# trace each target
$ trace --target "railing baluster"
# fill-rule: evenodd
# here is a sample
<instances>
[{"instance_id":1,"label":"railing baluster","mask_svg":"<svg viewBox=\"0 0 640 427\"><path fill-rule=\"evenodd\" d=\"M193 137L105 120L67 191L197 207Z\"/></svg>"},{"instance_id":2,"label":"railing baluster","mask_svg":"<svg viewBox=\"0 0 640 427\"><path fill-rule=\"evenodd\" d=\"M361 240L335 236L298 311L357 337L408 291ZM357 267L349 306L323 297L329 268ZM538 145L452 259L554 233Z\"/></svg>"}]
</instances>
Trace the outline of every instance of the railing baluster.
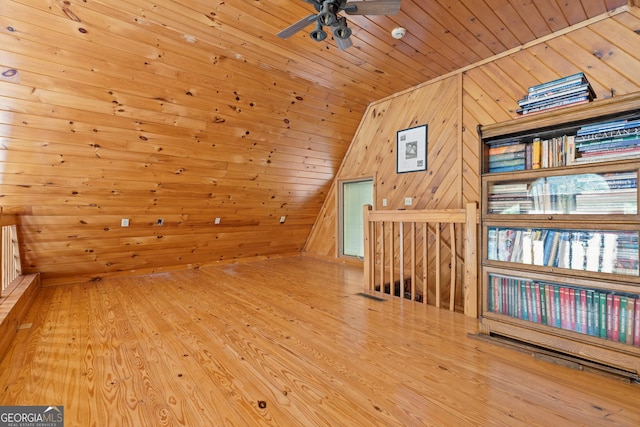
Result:
<instances>
[{"instance_id":1,"label":"railing baluster","mask_svg":"<svg viewBox=\"0 0 640 427\"><path fill-rule=\"evenodd\" d=\"M416 296L416 285L415 287L416 281L416 223L412 221L411 226L411 270L411 300L415 302Z\"/></svg>"},{"instance_id":2,"label":"railing baluster","mask_svg":"<svg viewBox=\"0 0 640 427\"><path fill-rule=\"evenodd\" d=\"M375 279L371 276L372 266L375 262L372 255L376 252L371 250L373 243L375 240L370 231L375 223L369 221L369 214L372 209L371 205L365 205L363 208L363 222L364 256L364 274L365 288L371 290Z\"/></svg>"},{"instance_id":3,"label":"railing baluster","mask_svg":"<svg viewBox=\"0 0 640 427\"><path fill-rule=\"evenodd\" d=\"M440 278L441 266L441 238L440 223L438 222L435 229L436 253L435 267L436 273L436 301L435 305L439 308L441 307L441 282Z\"/></svg>"},{"instance_id":4,"label":"railing baluster","mask_svg":"<svg viewBox=\"0 0 640 427\"><path fill-rule=\"evenodd\" d=\"M399 224L399 296L404 299L404 279L405 275L404 273L405 261L404 256L405 252L404 247L404 222L400 221ZM395 296L395 289L393 293Z\"/></svg>"},{"instance_id":5,"label":"railing baluster","mask_svg":"<svg viewBox=\"0 0 640 427\"><path fill-rule=\"evenodd\" d=\"M426 304L428 303L428 233L429 229L428 226L428 222L424 222L423 233L423 303Z\"/></svg>"},{"instance_id":6,"label":"railing baluster","mask_svg":"<svg viewBox=\"0 0 640 427\"><path fill-rule=\"evenodd\" d=\"M385 271L385 262L386 264L385 255L385 222L383 221L379 224L381 225L380 244L380 272L379 276L380 280L380 292L384 292L383 286Z\"/></svg>"},{"instance_id":7,"label":"railing baluster","mask_svg":"<svg viewBox=\"0 0 640 427\"><path fill-rule=\"evenodd\" d=\"M450 296L449 307L450 311L454 311L455 309L456 278L456 270L457 252L456 243L455 228L454 223L450 223L450 227L451 253L451 264L450 287Z\"/></svg>"},{"instance_id":8,"label":"railing baluster","mask_svg":"<svg viewBox=\"0 0 640 427\"><path fill-rule=\"evenodd\" d=\"M395 265L394 258L395 260L394 254L395 238L394 231L395 227L394 226L394 222L390 222L390 229L389 262L389 273L390 281L389 279L390 294L393 295L394 278L395 274L394 269L394 263Z\"/></svg>"}]
</instances>

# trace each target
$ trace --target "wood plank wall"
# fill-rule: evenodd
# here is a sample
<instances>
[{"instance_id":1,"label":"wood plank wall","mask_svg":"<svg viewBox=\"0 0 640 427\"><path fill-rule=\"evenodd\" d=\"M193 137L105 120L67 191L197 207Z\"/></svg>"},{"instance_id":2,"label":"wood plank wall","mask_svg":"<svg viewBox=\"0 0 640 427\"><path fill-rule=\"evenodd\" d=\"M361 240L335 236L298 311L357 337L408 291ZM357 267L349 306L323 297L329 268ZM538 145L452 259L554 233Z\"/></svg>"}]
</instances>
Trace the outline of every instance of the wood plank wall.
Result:
<instances>
[{"instance_id":1,"label":"wood plank wall","mask_svg":"<svg viewBox=\"0 0 640 427\"><path fill-rule=\"evenodd\" d=\"M392 97L371 105L368 109L347 154L307 243L306 252L317 256L334 257L338 255L337 221L339 186L342 181L366 177L374 179L374 209L428 209L461 207L461 162L459 122L459 94L461 89L459 76L453 76L408 92L404 95ZM427 123L428 129L428 144L427 171L396 174L396 131ZM447 284L451 273L447 261L442 270L447 273L441 279ZM405 198L412 198L412 206L405 206ZM443 255L443 260L449 260L449 253ZM430 250L431 259L435 256L435 250ZM383 198L387 198L387 206L383 207ZM448 286L443 298L447 301Z\"/></svg>"},{"instance_id":2,"label":"wood plank wall","mask_svg":"<svg viewBox=\"0 0 640 427\"><path fill-rule=\"evenodd\" d=\"M640 91L640 9L633 7L628 11L594 19L566 33L545 38L480 64L458 71L448 78L432 82L370 105L340 169L305 247L306 253L329 258L337 256L337 182L360 176L372 176L375 180L375 209L382 209L382 198L388 198L390 209L403 208L404 197L411 196L415 202L407 209L462 208L466 202L479 202L479 167L477 126L516 118L517 100L523 97L530 86L583 70L596 91L597 99ZM428 171L409 174L395 174L395 131L420 123L429 123Z\"/></svg>"},{"instance_id":3,"label":"wood plank wall","mask_svg":"<svg viewBox=\"0 0 640 427\"><path fill-rule=\"evenodd\" d=\"M295 78L269 65L286 62L286 51L279 49L260 62L251 62L251 46L232 45L239 57L228 58L231 40L211 39L207 14L216 12L216 22L236 21L240 12L246 24L259 9L235 1L244 12L200 1L157 3L120 1L78 3L43 0L4 0L0 2L0 97L1 203L7 213L24 214L20 220L25 272L40 272L44 285L94 280L111 275L154 272L254 257L269 257L300 252L366 106L360 87L346 86L340 91L328 90L324 85L330 78L309 67L309 80ZM129 228L120 228L122 217L131 220Z\"/></svg>"},{"instance_id":4,"label":"wood plank wall","mask_svg":"<svg viewBox=\"0 0 640 427\"><path fill-rule=\"evenodd\" d=\"M203 41L211 6L198 0L192 10L174 1L139 9L122 0L83 3L82 7L59 0L12 0L0 2L0 145L2 156L1 204L8 214L19 213L24 273L40 272L44 285L95 280L112 275L149 273L256 257L269 257L301 252L332 258L336 256L336 188L332 181L349 147L337 180L365 176L375 177L377 209L386 197L390 208L400 208L405 197L413 197L412 209L458 207L478 199L478 170L476 124L508 119L528 86L584 69L600 97L639 90L638 41L638 9L589 22L586 26L366 106L361 93L364 86L346 85L340 90L326 90L332 77L317 72L307 80L293 79L288 73L270 68L268 64L228 58L226 48L232 40ZM395 175L395 131L422 123L429 123L429 172ZM234 20L234 14L223 7L217 19ZM286 60L286 51L276 49L271 53L281 61ZM249 58L252 46L233 46ZM130 228L120 228L121 218L130 218Z\"/></svg>"}]
</instances>

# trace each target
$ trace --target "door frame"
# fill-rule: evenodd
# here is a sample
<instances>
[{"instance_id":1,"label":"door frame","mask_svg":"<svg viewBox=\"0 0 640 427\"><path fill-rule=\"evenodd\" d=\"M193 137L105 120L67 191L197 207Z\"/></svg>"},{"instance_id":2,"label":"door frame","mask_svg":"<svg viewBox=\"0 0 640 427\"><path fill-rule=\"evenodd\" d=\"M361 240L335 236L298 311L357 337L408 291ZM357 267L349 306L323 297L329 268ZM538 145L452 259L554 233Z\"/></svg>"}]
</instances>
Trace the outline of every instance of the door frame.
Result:
<instances>
[{"instance_id":1,"label":"door frame","mask_svg":"<svg viewBox=\"0 0 640 427\"><path fill-rule=\"evenodd\" d=\"M350 255L345 255L344 250L343 237L344 239L343 224L343 198L344 186L345 184L370 181L372 184L372 203L375 208L376 190L376 181L374 176L368 175L365 176L353 177L338 180L337 203L337 219L336 223L337 231L337 243L336 248L337 252L336 257L351 260L358 260L362 261L361 257Z\"/></svg>"}]
</instances>

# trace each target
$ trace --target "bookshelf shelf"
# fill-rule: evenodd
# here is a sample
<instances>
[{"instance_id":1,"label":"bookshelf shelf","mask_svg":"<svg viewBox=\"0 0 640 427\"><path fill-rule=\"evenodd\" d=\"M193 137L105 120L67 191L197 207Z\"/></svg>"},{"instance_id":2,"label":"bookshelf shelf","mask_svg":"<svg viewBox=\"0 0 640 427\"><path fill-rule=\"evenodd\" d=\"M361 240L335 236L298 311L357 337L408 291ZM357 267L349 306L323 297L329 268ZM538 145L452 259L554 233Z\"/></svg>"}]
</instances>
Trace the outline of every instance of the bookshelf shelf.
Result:
<instances>
[{"instance_id":1,"label":"bookshelf shelf","mask_svg":"<svg viewBox=\"0 0 640 427\"><path fill-rule=\"evenodd\" d=\"M478 128L481 146L481 275L482 291L481 332L509 337L640 375L640 265L639 261L640 219L638 212L638 176L640 172L640 93L569 107Z\"/></svg>"}]
</instances>

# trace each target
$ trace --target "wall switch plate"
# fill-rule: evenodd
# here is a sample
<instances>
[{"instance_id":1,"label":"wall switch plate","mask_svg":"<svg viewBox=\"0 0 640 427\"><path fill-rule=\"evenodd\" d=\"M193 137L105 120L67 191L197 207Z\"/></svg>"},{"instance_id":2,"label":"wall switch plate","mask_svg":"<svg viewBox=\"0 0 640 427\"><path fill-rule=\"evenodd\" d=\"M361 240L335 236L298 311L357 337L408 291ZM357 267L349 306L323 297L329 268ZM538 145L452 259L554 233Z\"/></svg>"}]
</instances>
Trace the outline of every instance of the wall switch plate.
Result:
<instances>
[{"instance_id":1,"label":"wall switch plate","mask_svg":"<svg viewBox=\"0 0 640 427\"><path fill-rule=\"evenodd\" d=\"M285 217L284 215L280 217L280 223L284 223L286 219L286 215Z\"/></svg>"},{"instance_id":2,"label":"wall switch plate","mask_svg":"<svg viewBox=\"0 0 640 427\"><path fill-rule=\"evenodd\" d=\"M222 218L216 217L214 221L215 224L220 224L221 220L221 219Z\"/></svg>"},{"instance_id":3,"label":"wall switch plate","mask_svg":"<svg viewBox=\"0 0 640 427\"><path fill-rule=\"evenodd\" d=\"M404 202L405 206L411 206L412 204L412 198L410 197L405 197L405 198Z\"/></svg>"},{"instance_id":4,"label":"wall switch plate","mask_svg":"<svg viewBox=\"0 0 640 427\"><path fill-rule=\"evenodd\" d=\"M386 198L383 198L382 201L382 206L385 207L388 205L388 202Z\"/></svg>"},{"instance_id":5,"label":"wall switch plate","mask_svg":"<svg viewBox=\"0 0 640 427\"><path fill-rule=\"evenodd\" d=\"M128 227L129 225L129 219L127 218L122 218L121 221L121 227Z\"/></svg>"}]
</instances>

